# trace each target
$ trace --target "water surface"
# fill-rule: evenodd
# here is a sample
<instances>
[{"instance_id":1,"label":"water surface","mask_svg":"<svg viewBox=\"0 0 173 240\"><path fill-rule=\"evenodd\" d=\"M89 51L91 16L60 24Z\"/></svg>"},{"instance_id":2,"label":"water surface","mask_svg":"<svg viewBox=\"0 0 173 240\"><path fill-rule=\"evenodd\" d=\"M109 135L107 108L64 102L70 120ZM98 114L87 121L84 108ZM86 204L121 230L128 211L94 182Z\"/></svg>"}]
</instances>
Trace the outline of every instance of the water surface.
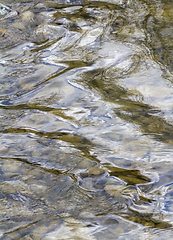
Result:
<instances>
[{"instance_id":1,"label":"water surface","mask_svg":"<svg viewBox=\"0 0 173 240\"><path fill-rule=\"evenodd\" d=\"M172 173L173 145L173 53L173 1L145 0L107 0L103 1L73 0L22 1L1 0L0 7L0 174L0 238L5 240L18 239L46 240L61 239L101 240L106 239L173 239L173 177Z\"/></svg>"}]
</instances>

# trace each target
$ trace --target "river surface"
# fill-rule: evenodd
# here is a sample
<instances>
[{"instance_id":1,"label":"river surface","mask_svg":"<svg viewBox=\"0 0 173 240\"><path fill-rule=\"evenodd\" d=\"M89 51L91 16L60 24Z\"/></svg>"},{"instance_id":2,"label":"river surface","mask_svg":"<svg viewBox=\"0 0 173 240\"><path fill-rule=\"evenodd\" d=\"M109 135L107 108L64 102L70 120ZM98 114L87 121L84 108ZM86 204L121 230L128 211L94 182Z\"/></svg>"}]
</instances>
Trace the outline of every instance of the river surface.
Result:
<instances>
[{"instance_id":1,"label":"river surface","mask_svg":"<svg viewBox=\"0 0 173 240\"><path fill-rule=\"evenodd\" d=\"M1 0L0 5L0 240L106 240L110 239L129 240L150 240L173 239L173 4L172 0L44 0L37 1L23 0Z\"/></svg>"}]
</instances>

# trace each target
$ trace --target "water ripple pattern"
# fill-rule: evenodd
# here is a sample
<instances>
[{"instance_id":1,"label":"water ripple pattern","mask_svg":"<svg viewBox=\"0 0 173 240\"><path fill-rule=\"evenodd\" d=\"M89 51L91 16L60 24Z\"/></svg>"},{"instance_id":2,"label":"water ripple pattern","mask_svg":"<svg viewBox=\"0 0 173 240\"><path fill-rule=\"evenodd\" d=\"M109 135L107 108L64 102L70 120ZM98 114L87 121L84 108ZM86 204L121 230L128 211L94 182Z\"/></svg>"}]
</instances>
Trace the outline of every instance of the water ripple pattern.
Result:
<instances>
[{"instance_id":1,"label":"water ripple pattern","mask_svg":"<svg viewBox=\"0 0 173 240\"><path fill-rule=\"evenodd\" d=\"M173 144L173 11L172 1L158 0L95 0L49 0L43 1L5 0L0 2L0 174L0 239L7 240L52 240L79 239L83 240L126 239L142 240L155 239L173 239L173 176L172 172Z\"/></svg>"}]
</instances>

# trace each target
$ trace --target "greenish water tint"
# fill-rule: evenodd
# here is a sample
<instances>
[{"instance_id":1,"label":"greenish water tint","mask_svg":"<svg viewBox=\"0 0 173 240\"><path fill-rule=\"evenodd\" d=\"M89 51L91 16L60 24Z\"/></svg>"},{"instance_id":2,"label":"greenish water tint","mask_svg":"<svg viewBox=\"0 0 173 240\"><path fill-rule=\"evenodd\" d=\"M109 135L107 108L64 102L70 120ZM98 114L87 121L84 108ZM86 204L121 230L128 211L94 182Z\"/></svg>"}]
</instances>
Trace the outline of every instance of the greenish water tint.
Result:
<instances>
[{"instance_id":1,"label":"greenish water tint","mask_svg":"<svg viewBox=\"0 0 173 240\"><path fill-rule=\"evenodd\" d=\"M7 240L29 239L36 240L71 239L77 240L132 239L137 240L160 239L173 239L173 176L172 172L173 162L173 55L173 1L153 0L106 0L102 1L74 0L31 1L21 0L1 0L0 7L0 174L0 239Z\"/></svg>"}]
</instances>

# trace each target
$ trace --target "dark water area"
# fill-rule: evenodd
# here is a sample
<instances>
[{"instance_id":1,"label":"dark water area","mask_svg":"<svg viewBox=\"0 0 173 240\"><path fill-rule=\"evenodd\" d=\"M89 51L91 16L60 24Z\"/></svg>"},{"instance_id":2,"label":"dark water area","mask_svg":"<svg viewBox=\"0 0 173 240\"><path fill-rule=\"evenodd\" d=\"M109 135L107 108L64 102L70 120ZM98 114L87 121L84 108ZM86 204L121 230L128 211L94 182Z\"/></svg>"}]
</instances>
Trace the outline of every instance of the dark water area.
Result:
<instances>
[{"instance_id":1,"label":"dark water area","mask_svg":"<svg viewBox=\"0 0 173 240\"><path fill-rule=\"evenodd\" d=\"M7 240L74 240L100 240L115 239L124 240L173 239L173 90L173 2L160 0L105 0L101 1L77 0L49 0L45 1L1 0L0 5L0 239Z\"/></svg>"}]
</instances>

